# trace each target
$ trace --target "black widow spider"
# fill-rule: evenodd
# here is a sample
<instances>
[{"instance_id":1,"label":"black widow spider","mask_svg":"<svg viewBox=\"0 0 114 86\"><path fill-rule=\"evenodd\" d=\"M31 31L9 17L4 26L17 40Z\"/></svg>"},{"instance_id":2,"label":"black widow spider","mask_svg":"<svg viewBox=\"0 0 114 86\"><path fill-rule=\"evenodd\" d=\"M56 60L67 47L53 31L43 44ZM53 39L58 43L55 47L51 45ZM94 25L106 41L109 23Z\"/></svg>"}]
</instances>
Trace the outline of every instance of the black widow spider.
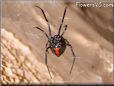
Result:
<instances>
[{"instance_id":1,"label":"black widow spider","mask_svg":"<svg viewBox=\"0 0 114 86\"><path fill-rule=\"evenodd\" d=\"M63 54L66 48L66 46L69 46L71 48L71 52L72 52L74 59L73 57L73 61L70 71L70 75L75 61L75 57L76 57L72 47L70 43L69 45L69 43L63 36L63 35L67 29L67 25L63 26L65 27L64 31L60 34L61 28L63 24L64 19L66 12L67 7L65 8L62 20L60 24L59 30L57 34L57 35L52 36L50 26L50 24L47 18L46 17L45 13L44 13L43 9L38 6L34 6L37 7L42 11L44 17L47 22L49 31L49 35L47 35L47 33L43 30L38 27L33 27L36 28L44 33L45 35L48 39L47 43L46 43L45 58L45 63L47 67L50 77L52 78L49 68L47 62L47 54L49 47L51 49L52 53L56 55L58 57Z\"/></svg>"}]
</instances>

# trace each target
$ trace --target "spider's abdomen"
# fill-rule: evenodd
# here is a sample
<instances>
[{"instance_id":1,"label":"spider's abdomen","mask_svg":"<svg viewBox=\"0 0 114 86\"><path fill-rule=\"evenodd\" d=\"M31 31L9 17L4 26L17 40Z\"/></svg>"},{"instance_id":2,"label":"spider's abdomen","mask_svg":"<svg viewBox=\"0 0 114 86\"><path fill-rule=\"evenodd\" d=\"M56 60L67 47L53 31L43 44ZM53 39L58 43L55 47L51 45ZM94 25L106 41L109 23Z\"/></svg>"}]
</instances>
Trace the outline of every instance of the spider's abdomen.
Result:
<instances>
[{"instance_id":1,"label":"spider's abdomen","mask_svg":"<svg viewBox=\"0 0 114 86\"><path fill-rule=\"evenodd\" d=\"M66 48L66 43L65 39L61 36L59 35L55 35L55 36L51 38L51 44L50 42L51 50L53 53L54 54L59 57L62 53L63 54Z\"/></svg>"}]
</instances>

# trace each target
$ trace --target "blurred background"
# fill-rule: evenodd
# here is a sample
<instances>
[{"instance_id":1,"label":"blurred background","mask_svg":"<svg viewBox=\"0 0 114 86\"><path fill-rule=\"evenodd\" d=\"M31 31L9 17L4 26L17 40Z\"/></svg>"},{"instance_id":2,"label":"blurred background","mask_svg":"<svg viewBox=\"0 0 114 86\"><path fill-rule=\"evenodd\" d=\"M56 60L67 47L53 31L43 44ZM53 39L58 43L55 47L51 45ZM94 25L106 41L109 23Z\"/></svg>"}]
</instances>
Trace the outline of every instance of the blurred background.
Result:
<instances>
[{"instance_id":1,"label":"blurred background","mask_svg":"<svg viewBox=\"0 0 114 86\"><path fill-rule=\"evenodd\" d=\"M65 83L88 84L108 84L113 83L113 73L114 75L113 66L113 11L113 7L81 7L76 5L76 2L71 2L47 1L18 1L4 0L2 3L2 28L1 32L2 38L1 50L2 66L2 83L6 84L15 83L52 83ZM69 42L72 46L75 53L77 57L71 74L69 73L73 59L71 58L73 57L69 47L67 47L64 53L59 58L52 54L52 53L49 49L48 60L48 64L53 78L51 79L46 68L45 63L45 47L47 40L44 34L40 31L32 27L36 26L41 28L48 33L48 27L43 15L40 9L34 6L40 6L44 11L51 25L52 34L54 35L57 34L58 30L63 14L65 7L68 7L66 13L65 19L63 25L68 25L68 29L65 33L64 36ZM63 26L61 31L65 30Z\"/></svg>"}]
</instances>

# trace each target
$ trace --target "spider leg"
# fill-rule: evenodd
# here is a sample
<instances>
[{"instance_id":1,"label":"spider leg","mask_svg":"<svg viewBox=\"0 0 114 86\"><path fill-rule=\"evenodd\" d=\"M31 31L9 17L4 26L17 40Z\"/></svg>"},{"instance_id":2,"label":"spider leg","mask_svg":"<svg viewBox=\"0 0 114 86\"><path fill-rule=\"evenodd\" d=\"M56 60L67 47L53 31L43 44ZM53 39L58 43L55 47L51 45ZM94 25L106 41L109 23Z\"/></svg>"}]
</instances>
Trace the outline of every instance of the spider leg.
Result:
<instances>
[{"instance_id":1,"label":"spider leg","mask_svg":"<svg viewBox=\"0 0 114 86\"><path fill-rule=\"evenodd\" d=\"M51 36L51 31L50 24L43 10L43 9L38 6L34 6L40 8L46 21L48 25L49 31L49 36Z\"/></svg>"},{"instance_id":2,"label":"spider leg","mask_svg":"<svg viewBox=\"0 0 114 86\"><path fill-rule=\"evenodd\" d=\"M34 27L32 28L37 28L39 30L43 32L48 39L49 41L49 38L46 32L40 28L38 27Z\"/></svg>"},{"instance_id":3,"label":"spider leg","mask_svg":"<svg viewBox=\"0 0 114 86\"><path fill-rule=\"evenodd\" d=\"M58 36L60 34L61 28L63 24L64 19L66 12L67 6L64 11L63 17L61 22L60 25L58 33Z\"/></svg>"},{"instance_id":4,"label":"spider leg","mask_svg":"<svg viewBox=\"0 0 114 86\"><path fill-rule=\"evenodd\" d=\"M71 74L75 61L76 57L75 59L76 56L74 52L71 44L69 44L69 43L66 39L67 45L68 46L69 46L71 50L73 57L73 61L71 66L70 73Z\"/></svg>"},{"instance_id":5,"label":"spider leg","mask_svg":"<svg viewBox=\"0 0 114 86\"><path fill-rule=\"evenodd\" d=\"M47 55L48 49L51 47L47 47L48 43L47 41L46 45L45 58L45 63L48 70L49 74L52 80L52 77L47 63Z\"/></svg>"},{"instance_id":6,"label":"spider leg","mask_svg":"<svg viewBox=\"0 0 114 86\"><path fill-rule=\"evenodd\" d=\"M62 34L61 33L61 37L65 32L67 29L67 25L64 26L65 28Z\"/></svg>"}]
</instances>

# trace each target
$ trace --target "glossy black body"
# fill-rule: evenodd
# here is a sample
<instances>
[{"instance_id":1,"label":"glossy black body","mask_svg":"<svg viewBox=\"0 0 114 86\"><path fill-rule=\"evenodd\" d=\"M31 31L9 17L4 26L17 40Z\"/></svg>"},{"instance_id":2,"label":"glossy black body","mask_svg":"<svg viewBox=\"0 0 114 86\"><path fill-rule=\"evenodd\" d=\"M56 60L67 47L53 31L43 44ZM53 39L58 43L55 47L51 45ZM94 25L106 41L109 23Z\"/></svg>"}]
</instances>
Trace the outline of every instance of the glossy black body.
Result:
<instances>
[{"instance_id":1,"label":"glossy black body","mask_svg":"<svg viewBox=\"0 0 114 86\"><path fill-rule=\"evenodd\" d=\"M62 36L58 35L54 35L56 36L51 37L50 47L53 54L55 54L57 56L54 49L57 48L59 48L60 49L58 57L63 54L66 48L66 44L67 46L66 41Z\"/></svg>"}]
</instances>

